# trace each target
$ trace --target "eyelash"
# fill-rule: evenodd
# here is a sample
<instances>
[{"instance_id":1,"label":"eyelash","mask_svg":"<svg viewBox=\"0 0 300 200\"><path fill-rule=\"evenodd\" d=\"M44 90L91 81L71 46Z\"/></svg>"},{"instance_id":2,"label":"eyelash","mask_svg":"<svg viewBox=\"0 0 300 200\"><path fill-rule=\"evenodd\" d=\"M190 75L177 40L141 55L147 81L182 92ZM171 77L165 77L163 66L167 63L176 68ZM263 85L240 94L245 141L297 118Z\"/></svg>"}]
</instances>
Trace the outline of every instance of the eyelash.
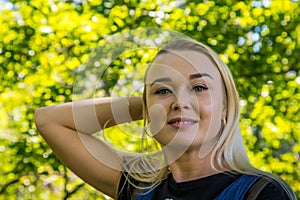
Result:
<instances>
[{"instance_id":1,"label":"eyelash","mask_svg":"<svg viewBox=\"0 0 300 200\"><path fill-rule=\"evenodd\" d=\"M155 94L160 95L166 95L170 93L174 93L169 89L165 88L161 88L157 90L156 89ZM196 92L200 92L204 91L208 89L206 86L202 85L196 85L194 86L193 86L192 90Z\"/></svg>"},{"instance_id":2,"label":"eyelash","mask_svg":"<svg viewBox=\"0 0 300 200\"><path fill-rule=\"evenodd\" d=\"M166 95L170 93L172 93L172 91L166 88L161 88L157 90L156 89L155 94L160 95Z\"/></svg>"},{"instance_id":3,"label":"eyelash","mask_svg":"<svg viewBox=\"0 0 300 200\"><path fill-rule=\"evenodd\" d=\"M194 87L193 85L193 90L196 92L200 92L204 91L208 89L207 86L203 85L195 85ZM201 88L201 90L199 91L194 90L197 88Z\"/></svg>"}]
</instances>

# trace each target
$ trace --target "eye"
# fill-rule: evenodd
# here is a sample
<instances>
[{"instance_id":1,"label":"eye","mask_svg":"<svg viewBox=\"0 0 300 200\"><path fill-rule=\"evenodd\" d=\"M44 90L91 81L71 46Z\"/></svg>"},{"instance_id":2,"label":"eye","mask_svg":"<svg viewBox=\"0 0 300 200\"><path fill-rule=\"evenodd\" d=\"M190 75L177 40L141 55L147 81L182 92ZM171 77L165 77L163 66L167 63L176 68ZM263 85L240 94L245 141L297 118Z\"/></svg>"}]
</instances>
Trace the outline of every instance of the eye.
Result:
<instances>
[{"instance_id":1,"label":"eye","mask_svg":"<svg viewBox=\"0 0 300 200\"><path fill-rule=\"evenodd\" d=\"M208 88L204 85L197 85L193 87L193 91L197 92L201 92L207 90Z\"/></svg>"},{"instance_id":2,"label":"eye","mask_svg":"<svg viewBox=\"0 0 300 200\"><path fill-rule=\"evenodd\" d=\"M166 95L172 93L172 91L166 88L162 88L157 90L156 89L155 94L162 95Z\"/></svg>"}]
</instances>

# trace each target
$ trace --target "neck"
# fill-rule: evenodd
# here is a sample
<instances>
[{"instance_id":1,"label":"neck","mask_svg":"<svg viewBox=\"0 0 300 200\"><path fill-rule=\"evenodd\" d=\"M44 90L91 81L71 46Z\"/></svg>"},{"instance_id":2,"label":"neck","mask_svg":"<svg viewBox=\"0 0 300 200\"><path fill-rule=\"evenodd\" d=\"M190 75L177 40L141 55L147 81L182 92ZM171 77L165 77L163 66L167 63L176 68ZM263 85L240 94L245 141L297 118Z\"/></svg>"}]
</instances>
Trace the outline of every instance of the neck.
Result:
<instances>
[{"instance_id":1,"label":"neck","mask_svg":"<svg viewBox=\"0 0 300 200\"><path fill-rule=\"evenodd\" d=\"M182 156L172 163L169 166L173 176L176 182L180 182L198 179L201 178L215 174L220 172L212 167L211 164L211 155L209 154L206 156L202 158L199 157L199 153L198 151L194 151L192 152L185 152Z\"/></svg>"}]
</instances>

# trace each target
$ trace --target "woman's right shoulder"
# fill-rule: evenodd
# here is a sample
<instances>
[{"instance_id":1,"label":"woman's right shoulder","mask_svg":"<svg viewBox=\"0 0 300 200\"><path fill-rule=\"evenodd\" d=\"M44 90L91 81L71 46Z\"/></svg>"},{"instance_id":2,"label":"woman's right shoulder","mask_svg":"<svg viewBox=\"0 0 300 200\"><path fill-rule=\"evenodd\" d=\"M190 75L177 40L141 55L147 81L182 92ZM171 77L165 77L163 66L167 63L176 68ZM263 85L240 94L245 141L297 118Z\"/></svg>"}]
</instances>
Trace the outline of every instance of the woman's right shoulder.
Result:
<instances>
[{"instance_id":1,"label":"woman's right shoulder","mask_svg":"<svg viewBox=\"0 0 300 200\"><path fill-rule=\"evenodd\" d=\"M128 200L135 199L132 197L136 194L134 193L138 193L137 188L137 187L141 182L135 179L129 174L125 172L122 172L121 175L118 187L118 191L117 198L119 200Z\"/></svg>"},{"instance_id":2,"label":"woman's right shoulder","mask_svg":"<svg viewBox=\"0 0 300 200\"><path fill-rule=\"evenodd\" d=\"M117 199L120 200L131 200L136 199L140 196L144 196L151 195L152 197L155 188L157 185L158 184L148 183L136 180L134 177L129 174L125 172L122 172L118 188L118 192Z\"/></svg>"}]
</instances>

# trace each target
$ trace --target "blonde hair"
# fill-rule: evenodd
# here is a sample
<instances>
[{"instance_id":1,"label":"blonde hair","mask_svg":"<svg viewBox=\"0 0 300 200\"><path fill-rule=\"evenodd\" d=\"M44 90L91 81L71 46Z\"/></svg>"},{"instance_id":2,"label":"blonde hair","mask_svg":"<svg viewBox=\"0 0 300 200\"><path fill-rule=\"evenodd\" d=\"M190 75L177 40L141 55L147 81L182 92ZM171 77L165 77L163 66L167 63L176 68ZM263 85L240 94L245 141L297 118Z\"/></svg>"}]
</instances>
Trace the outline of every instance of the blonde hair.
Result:
<instances>
[{"instance_id":1,"label":"blonde hair","mask_svg":"<svg viewBox=\"0 0 300 200\"><path fill-rule=\"evenodd\" d=\"M242 137L240 132L239 123L239 96L231 73L228 67L212 49L205 45L189 38L181 38L170 41L162 50L160 50L156 56L173 51L195 51L206 55L215 65L221 76L223 81L226 99L225 98L227 108L226 123L215 146L212 148L211 165L214 169L221 171L233 171L246 174L258 175L262 175L279 183L287 193L291 200L297 198L289 186L282 180L278 177L268 173L259 170L255 168L250 164ZM136 173L131 173L130 176L142 182L150 182L156 185L166 178L169 172L168 170L168 166L154 171L149 170L145 173L140 174ZM148 121L148 117L147 104L145 96L146 92L146 87L145 85L143 94L144 104L144 122L146 128ZM154 169L156 167L151 166L151 161L148 162L147 159L142 159L145 168L150 168ZM137 161L135 162L139 163L141 162ZM135 167L132 164L131 167Z\"/></svg>"}]
</instances>

